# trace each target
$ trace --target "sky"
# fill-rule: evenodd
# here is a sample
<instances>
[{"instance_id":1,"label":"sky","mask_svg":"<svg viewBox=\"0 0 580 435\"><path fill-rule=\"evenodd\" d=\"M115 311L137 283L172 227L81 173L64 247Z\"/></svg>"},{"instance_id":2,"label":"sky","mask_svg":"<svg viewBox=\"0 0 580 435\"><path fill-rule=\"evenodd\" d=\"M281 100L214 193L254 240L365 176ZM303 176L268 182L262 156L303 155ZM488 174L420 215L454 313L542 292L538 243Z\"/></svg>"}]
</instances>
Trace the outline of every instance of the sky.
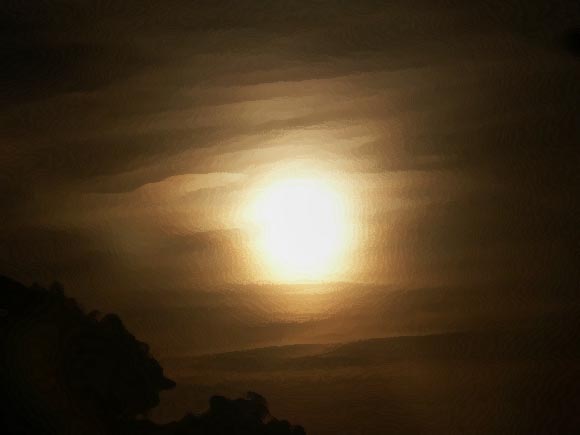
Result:
<instances>
[{"instance_id":1,"label":"sky","mask_svg":"<svg viewBox=\"0 0 580 435\"><path fill-rule=\"evenodd\" d=\"M1 272L25 283L58 281L87 308L118 312L133 331L161 355L192 354L276 344L340 341L408 333L427 333L520 322L557 313L576 301L580 238L578 230L579 167L577 102L580 96L577 32L580 6L572 1L321 1L101 1L7 2L0 15L0 50L2 54L0 122ZM324 279L306 283L280 280L254 250L255 236L247 222L247 212L259 189L297 174L327 178L348 203L349 228L353 235L339 268Z\"/></svg>"}]
</instances>

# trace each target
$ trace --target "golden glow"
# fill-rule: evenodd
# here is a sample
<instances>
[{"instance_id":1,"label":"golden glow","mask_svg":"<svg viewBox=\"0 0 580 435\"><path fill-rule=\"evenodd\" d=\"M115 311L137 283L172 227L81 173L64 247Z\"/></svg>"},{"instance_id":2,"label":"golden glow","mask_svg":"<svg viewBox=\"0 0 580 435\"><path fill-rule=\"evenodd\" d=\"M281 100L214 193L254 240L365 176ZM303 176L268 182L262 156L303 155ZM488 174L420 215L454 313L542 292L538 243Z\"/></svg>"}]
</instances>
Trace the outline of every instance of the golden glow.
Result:
<instances>
[{"instance_id":1,"label":"golden glow","mask_svg":"<svg viewBox=\"0 0 580 435\"><path fill-rule=\"evenodd\" d=\"M252 207L252 216L259 229L257 245L260 255L270 267L273 274L277 279L288 281L300 281L319 280L331 277L341 265L340 261L344 253L348 239L345 198L341 196L331 183L322 179L306 178L295 178L277 181L260 192Z\"/></svg>"}]
</instances>

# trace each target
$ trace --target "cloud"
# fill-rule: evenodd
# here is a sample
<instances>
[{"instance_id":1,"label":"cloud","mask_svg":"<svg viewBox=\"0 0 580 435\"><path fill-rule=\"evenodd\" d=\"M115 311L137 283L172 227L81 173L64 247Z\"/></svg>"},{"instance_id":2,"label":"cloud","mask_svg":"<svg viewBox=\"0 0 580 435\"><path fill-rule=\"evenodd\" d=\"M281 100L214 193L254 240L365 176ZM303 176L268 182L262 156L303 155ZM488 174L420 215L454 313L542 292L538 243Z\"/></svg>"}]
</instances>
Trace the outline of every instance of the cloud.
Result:
<instances>
[{"instance_id":1,"label":"cloud","mask_svg":"<svg viewBox=\"0 0 580 435\"><path fill-rule=\"evenodd\" d=\"M97 20L105 18L93 6L97 6L97 2L86 2L83 8L64 1L47 4L24 4L10 0L3 10L0 20L2 30L1 47L6 65L1 74L3 94L8 96L2 103L9 105L49 98L64 93L94 91L118 80L126 78L140 70L147 64L147 60L139 56L134 48L119 39L113 40L106 22L102 28L98 28Z\"/></svg>"},{"instance_id":2,"label":"cloud","mask_svg":"<svg viewBox=\"0 0 580 435\"><path fill-rule=\"evenodd\" d=\"M576 277L577 154L574 110L578 99L577 60L562 50L562 37L572 28L577 15L567 3L492 1L464 3L291 2L253 3L167 1L162 5L152 2L9 2L0 18L3 53L7 53L0 86L7 91L3 104L0 170L5 270L27 280L58 277L78 290L92 288L81 299L108 306L125 305L135 291L172 289L207 284L212 288L253 275L243 251L247 240L234 220L233 207L256 178L293 160L327 169L367 202L357 208L357 222L368 235L352 263L363 270L352 278L375 282L471 284L485 281L498 287L510 282L570 285ZM295 328L282 322L278 331Z\"/></svg>"}]
</instances>

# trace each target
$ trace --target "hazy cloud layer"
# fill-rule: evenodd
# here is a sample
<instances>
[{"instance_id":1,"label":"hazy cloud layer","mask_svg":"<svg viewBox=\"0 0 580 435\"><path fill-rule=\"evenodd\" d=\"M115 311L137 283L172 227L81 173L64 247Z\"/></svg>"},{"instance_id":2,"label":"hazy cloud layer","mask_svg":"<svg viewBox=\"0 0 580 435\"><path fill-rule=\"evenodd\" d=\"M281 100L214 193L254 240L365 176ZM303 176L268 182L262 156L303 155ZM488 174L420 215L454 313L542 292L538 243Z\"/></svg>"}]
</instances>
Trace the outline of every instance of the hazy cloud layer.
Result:
<instances>
[{"instance_id":1,"label":"hazy cloud layer","mask_svg":"<svg viewBox=\"0 0 580 435\"><path fill-rule=\"evenodd\" d=\"M415 287L434 285L486 287L490 293L511 287L540 289L544 293L571 288L578 279L578 136L576 108L580 95L574 33L580 14L576 2L469 1L412 2L337 1L301 2L168 1L164 2L98 1L7 2L0 16L0 47L5 65L0 73L1 107L0 191L4 224L0 232L2 272L26 281L60 279L87 304L108 307L147 312L147 303L132 296L151 291L154 302L194 287L222 288L229 283L252 282L258 269L247 248L252 239L240 226L245 193L269 170L297 160L322 166L347 183L359 202L356 216L364 234L353 257L349 280ZM223 321L229 314L200 315L196 310L183 316L200 320L200 329ZM302 321L279 327L298 330L295 337L307 336ZM234 304L244 300L235 293L226 300ZM166 312L165 323L182 315ZM142 324L144 334L155 328ZM248 309L257 319L261 310Z\"/></svg>"}]
</instances>

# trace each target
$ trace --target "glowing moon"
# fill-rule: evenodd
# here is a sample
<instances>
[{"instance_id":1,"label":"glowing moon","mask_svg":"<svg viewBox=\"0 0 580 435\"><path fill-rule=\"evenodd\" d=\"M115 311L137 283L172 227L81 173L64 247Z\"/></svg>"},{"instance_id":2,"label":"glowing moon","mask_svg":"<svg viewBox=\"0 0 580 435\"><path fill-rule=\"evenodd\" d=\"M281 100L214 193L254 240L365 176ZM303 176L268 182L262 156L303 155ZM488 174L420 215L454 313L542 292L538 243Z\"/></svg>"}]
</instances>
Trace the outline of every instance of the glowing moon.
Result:
<instances>
[{"instance_id":1,"label":"glowing moon","mask_svg":"<svg viewBox=\"0 0 580 435\"><path fill-rule=\"evenodd\" d=\"M346 210L344 198L326 181L315 179L300 178L279 181L263 190L253 205L252 215L259 228L258 248L263 258L270 266L275 275L280 279L292 281L307 280L318 280L329 277L340 266L339 261L344 251L347 239Z\"/></svg>"}]
</instances>

